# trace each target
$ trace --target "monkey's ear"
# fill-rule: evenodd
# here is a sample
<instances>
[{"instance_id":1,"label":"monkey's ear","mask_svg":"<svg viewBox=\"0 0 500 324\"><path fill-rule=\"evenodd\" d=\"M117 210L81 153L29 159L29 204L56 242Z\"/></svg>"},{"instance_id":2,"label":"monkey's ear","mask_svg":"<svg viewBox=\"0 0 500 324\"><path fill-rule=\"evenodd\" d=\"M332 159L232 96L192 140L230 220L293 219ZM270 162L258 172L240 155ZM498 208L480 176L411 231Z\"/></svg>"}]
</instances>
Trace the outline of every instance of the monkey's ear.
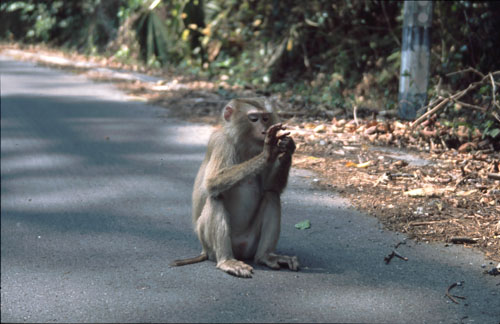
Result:
<instances>
[{"instance_id":1,"label":"monkey's ear","mask_svg":"<svg viewBox=\"0 0 500 324\"><path fill-rule=\"evenodd\" d=\"M224 116L225 121L229 121L231 116L232 115L234 111L233 107L232 107L228 105L224 108L223 114L223 118Z\"/></svg>"}]
</instances>

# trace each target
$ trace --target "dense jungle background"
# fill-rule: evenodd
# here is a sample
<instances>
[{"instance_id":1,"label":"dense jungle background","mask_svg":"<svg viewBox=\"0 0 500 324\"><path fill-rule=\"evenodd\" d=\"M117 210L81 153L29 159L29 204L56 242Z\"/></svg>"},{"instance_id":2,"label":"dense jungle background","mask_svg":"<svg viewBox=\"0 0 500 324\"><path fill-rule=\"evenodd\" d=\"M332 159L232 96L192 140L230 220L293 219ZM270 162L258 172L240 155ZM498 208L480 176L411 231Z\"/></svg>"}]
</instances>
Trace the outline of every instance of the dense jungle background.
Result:
<instances>
[{"instance_id":1,"label":"dense jungle background","mask_svg":"<svg viewBox=\"0 0 500 324\"><path fill-rule=\"evenodd\" d=\"M338 108L349 111L355 106L368 109L389 110L397 108L398 79L400 63L403 1L337 1L315 0L311 1L245 0L174 0L170 1L132 0L109 0L53 1L29 0L25 1L3 1L0 8L1 14L0 37L5 41L14 41L26 44L44 44L91 55L102 55L122 64L142 65L150 69L172 69L213 79L220 78L225 82L265 92L281 92L292 102L297 102L305 112L325 117L332 117ZM478 78L474 73L447 74L471 67L485 74L498 69L500 60L500 4L493 1L434 2L431 36L432 40L429 99L439 92L462 88ZM472 128L476 127L490 135L498 135L498 121L488 112L473 110L465 116L456 103L450 102L445 111L448 115L447 121L457 125L465 123ZM486 83L477 91L468 95L474 105L486 108L491 102L491 85Z\"/></svg>"}]
</instances>

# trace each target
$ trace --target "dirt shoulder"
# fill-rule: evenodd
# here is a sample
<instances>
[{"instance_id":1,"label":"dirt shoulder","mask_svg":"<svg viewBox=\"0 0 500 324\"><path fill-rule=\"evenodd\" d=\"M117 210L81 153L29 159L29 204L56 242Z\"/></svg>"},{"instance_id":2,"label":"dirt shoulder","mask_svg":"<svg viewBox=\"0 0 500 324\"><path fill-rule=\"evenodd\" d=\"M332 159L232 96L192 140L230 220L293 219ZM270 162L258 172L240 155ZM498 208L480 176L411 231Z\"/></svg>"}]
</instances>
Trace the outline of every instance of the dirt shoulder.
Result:
<instances>
[{"instance_id":1,"label":"dirt shoulder","mask_svg":"<svg viewBox=\"0 0 500 324\"><path fill-rule=\"evenodd\" d=\"M354 120L340 115L329 121L320 121L292 112L296 110L283 98L274 96L298 146L293 166L315 171L318 177L313 181L321 188L334 191L349 199L356 208L376 217L389 229L405 233L411 238L422 241L434 241L446 244L460 244L483 251L488 259L500 262L500 155L497 144L477 136L468 136L457 149L447 147L446 143L438 143L439 134L452 131L431 120L424 122L418 133L410 130L410 124L399 120L367 117ZM11 45L0 45L0 52L17 58L85 74L92 79L111 82L129 94L131 99L144 101L169 108L169 115L187 120L213 124L217 123L221 107L232 97L256 96L254 91L230 86L221 81L216 82L184 77L165 72L161 74L113 63L105 59L94 59L40 47L22 48ZM117 69L129 68L155 77L148 81L137 80L123 72L115 73L101 69L111 67ZM454 136L461 141L460 129Z\"/></svg>"},{"instance_id":2,"label":"dirt shoulder","mask_svg":"<svg viewBox=\"0 0 500 324\"><path fill-rule=\"evenodd\" d=\"M319 176L316 183L323 188L336 191L348 198L356 208L376 217L389 229L402 232L417 240L442 242L446 244L462 244L480 249L489 258L500 262L500 181L490 178L490 170L498 168L499 152L482 153L478 152L459 153L455 150L432 152L399 149L392 146L372 146L367 138L358 132L351 133L347 132L335 133L329 130L322 134L303 132L307 125L293 138L308 138L298 143L306 143L298 149L301 154L295 158L295 165L317 171Z\"/></svg>"}]
</instances>

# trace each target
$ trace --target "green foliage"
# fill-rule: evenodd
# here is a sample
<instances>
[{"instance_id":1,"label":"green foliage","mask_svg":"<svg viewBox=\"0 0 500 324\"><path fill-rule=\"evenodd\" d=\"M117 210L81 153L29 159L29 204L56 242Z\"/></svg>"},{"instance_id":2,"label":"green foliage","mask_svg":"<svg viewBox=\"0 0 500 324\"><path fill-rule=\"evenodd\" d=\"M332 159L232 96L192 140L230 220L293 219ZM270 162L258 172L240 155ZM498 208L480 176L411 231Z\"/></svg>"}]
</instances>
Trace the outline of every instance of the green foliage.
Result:
<instances>
[{"instance_id":1,"label":"green foliage","mask_svg":"<svg viewBox=\"0 0 500 324\"><path fill-rule=\"evenodd\" d=\"M41 42L53 45L74 48L87 53L95 53L103 50L108 42L116 36L116 32L119 26L120 20L116 13L116 8L128 4L126 0L87 0L73 1L55 0L51 1L33 0L20 1L4 0L0 6L1 20L0 37L4 39L17 40L28 43L34 43Z\"/></svg>"},{"instance_id":2,"label":"green foliage","mask_svg":"<svg viewBox=\"0 0 500 324\"><path fill-rule=\"evenodd\" d=\"M500 14L500 3L495 1L456 1L454 2L435 2L433 24L434 40L433 52L438 60L434 60L433 70L438 73L446 73L456 71L470 66L480 71L490 71L499 69L500 55L498 49L500 45L500 22L498 18ZM466 84L469 80L458 80L461 76L457 76L451 82Z\"/></svg>"},{"instance_id":3,"label":"green foliage","mask_svg":"<svg viewBox=\"0 0 500 324\"><path fill-rule=\"evenodd\" d=\"M169 55L167 54L168 46L168 38L166 28L162 21L154 11L150 10L145 10L138 18L134 27L140 47L141 51L140 50L141 58L149 65L154 65L157 61L162 64L168 63Z\"/></svg>"},{"instance_id":4,"label":"green foliage","mask_svg":"<svg viewBox=\"0 0 500 324\"><path fill-rule=\"evenodd\" d=\"M2 13L2 19L1 37L16 38L24 37L30 40L36 40L47 41L49 37L49 31L55 23L55 19L51 16L50 7L49 9L45 3L35 3L20 1L5 1L0 6L0 10ZM15 25L15 28L10 27Z\"/></svg>"},{"instance_id":5,"label":"green foliage","mask_svg":"<svg viewBox=\"0 0 500 324\"><path fill-rule=\"evenodd\" d=\"M140 58L150 66L171 65L186 65L191 68L202 61L204 56L204 49L200 42L201 31L205 26L204 21L203 2L200 0L189 0L162 2L157 0L145 2L137 8L137 1L133 1L137 9L135 13L129 9L122 8L119 15L126 18L123 20L132 19L133 21L132 28L135 32L136 38L139 44Z\"/></svg>"},{"instance_id":6,"label":"green foliage","mask_svg":"<svg viewBox=\"0 0 500 324\"><path fill-rule=\"evenodd\" d=\"M488 136L495 139L500 136L500 129L498 125L495 126L495 124L493 120L488 120L482 124L481 127L483 129L482 136L483 139Z\"/></svg>"}]
</instances>

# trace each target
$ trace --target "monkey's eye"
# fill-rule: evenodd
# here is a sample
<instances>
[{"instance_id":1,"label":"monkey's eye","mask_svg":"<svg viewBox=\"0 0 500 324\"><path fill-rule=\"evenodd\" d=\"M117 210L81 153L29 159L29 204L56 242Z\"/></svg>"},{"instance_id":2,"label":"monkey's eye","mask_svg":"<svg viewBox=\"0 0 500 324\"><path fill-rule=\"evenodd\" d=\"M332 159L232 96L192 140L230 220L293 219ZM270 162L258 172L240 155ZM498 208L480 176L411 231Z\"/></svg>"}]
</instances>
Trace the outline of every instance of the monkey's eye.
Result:
<instances>
[{"instance_id":1,"label":"monkey's eye","mask_svg":"<svg viewBox=\"0 0 500 324\"><path fill-rule=\"evenodd\" d=\"M265 115L262 116L262 120L265 124L266 123L269 121L269 117Z\"/></svg>"},{"instance_id":2,"label":"monkey's eye","mask_svg":"<svg viewBox=\"0 0 500 324\"><path fill-rule=\"evenodd\" d=\"M259 120L259 116L256 114L249 114L248 117L251 122L257 122Z\"/></svg>"}]
</instances>

